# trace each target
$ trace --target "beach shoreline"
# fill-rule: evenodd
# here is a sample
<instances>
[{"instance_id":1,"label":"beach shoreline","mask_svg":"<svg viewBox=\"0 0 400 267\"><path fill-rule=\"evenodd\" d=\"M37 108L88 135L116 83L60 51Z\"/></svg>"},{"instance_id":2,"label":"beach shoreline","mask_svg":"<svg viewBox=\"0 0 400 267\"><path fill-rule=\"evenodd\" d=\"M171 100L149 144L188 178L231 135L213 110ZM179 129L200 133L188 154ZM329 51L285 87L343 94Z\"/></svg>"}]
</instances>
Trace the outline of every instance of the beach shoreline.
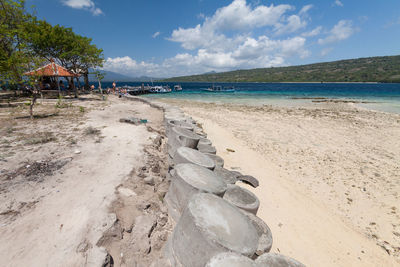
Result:
<instances>
[{"instance_id":1,"label":"beach shoreline","mask_svg":"<svg viewBox=\"0 0 400 267\"><path fill-rule=\"evenodd\" d=\"M227 167L247 173L258 178L261 185L259 189L251 189L259 198L261 202L259 216L269 224L274 234L274 242L273 251L283 253L298 259L308 266L393 266L399 265L399 197L400 185L398 181L400 173L396 162L400 161L400 148L396 139L400 134L400 115L368 110L346 103L321 103L317 106L299 107L254 106L207 103L185 100L162 99L162 101L178 106L187 114L202 124L210 139L217 148L218 154L224 158ZM234 149L234 153L227 152L227 148Z\"/></svg>"}]
</instances>

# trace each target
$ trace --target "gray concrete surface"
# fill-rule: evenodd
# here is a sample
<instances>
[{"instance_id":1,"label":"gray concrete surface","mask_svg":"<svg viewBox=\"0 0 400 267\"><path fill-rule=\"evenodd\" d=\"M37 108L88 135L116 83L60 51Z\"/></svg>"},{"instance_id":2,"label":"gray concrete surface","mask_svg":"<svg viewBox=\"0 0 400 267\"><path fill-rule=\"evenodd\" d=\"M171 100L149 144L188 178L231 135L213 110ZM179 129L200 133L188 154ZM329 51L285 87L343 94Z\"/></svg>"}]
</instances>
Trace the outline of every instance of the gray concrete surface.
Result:
<instances>
[{"instance_id":1,"label":"gray concrete surface","mask_svg":"<svg viewBox=\"0 0 400 267\"><path fill-rule=\"evenodd\" d=\"M207 264L206 263L206 267L256 267L256 263L252 260L247 257L234 253L229 252L225 253L222 253L218 254L211 258Z\"/></svg>"},{"instance_id":2,"label":"gray concrete surface","mask_svg":"<svg viewBox=\"0 0 400 267\"><path fill-rule=\"evenodd\" d=\"M221 167L221 169L224 165L224 159L219 156L215 154L207 153L202 153L204 154L211 158L214 162L216 166L217 167Z\"/></svg>"},{"instance_id":3,"label":"gray concrete surface","mask_svg":"<svg viewBox=\"0 0 400 267\"><path fill-rule=\"evenodd\" d=\"M174 221L177 222L181 214L192 196L201 192L210 193L222 197L227 188L227 184L211 170L191 163L185 163L176 165L172 172L173 176L171 179L171 183L165 199L167 206Z\"/></svg>"},{"instance_id":4,"label":"gray concrete surface","mask_svg":"<svg viewBox=\"0 0 400 267\"><path fill-rule=\"evenodd\" d=\"M204 193L200 193L193 196L184 210L172 234L171 246L172 254L175 260L184 266L195 267L203 267L214 256L223 252L233 252L250 257L254 254L258 245L259 238L256 229L248 218L239 210L228 202L219 197L212 194Z\"/></svg>"},{"instance_id":5,"label":"gray concrete surface","mask_svg":"<svg viewBox=\"0 0 400 267\"><path fill-rule=\"evenodd\" d=\"M200 142L197 146L197 148L200 152L205 153L216 154L216 148L210 145L204 144L200 144Z\"/></svg>"},{"instance_id":6,"label":"gray concrete surface","mask_svg":"<svg viewBox=\"0 0 400 267\"><path fill-rule=\"evenodd\" d=\"M304 267L306 266L296 260L293 259L280 254L271 253L267 253L262 255L258 258L255 261L258 267Z\"/></svg>"},{"instance_id":7,"label":"gray concrete surface","mask_svg":"<svg viewBox=\"0 0 400 267\"><path fill-rule=\"evenodd\" d=\"M192 163L212 170L215 168L215 164L213 160L202 153L196 150L190 148L184 147L179 147L176 151L173 158L174 160L175 165L176 165L180 163Z\"/></svg>"},{"instance_id":8,"label":"gray concrete surface","mask_svg":"<svg viewBox=\"0 0 400 267\"><path fill-rule=\"evenodd\" d=\"M214 170L215 173L219 176L223 178L227 184L235 184L237 181L236 175L234 174L230 171L224 168L220 167L217 166Z\"/></svg>"},{"instance_id":9,"label":"gray concrete surface","mask_svg":"<svg viewBox=\"0 0 400 267\"><path fill-rule=\"evenodd\" d=\"M252 258L254 259L258 257L263 254L268 253L271 249L273 242L272 232L271 231L267 224L261 219L255 215L249 212L242 210L243 214L249 218L253 224L253 225L256 229L259 236L259 241L257 249L255 253Z\"/></svg>"},{"instance_id":10,"label":"gray concrete surface","mask_svg":"<svg viewBox=\"0 0 400 267\"><path fill-rule=\"evenodd\" d=\"M250 185L255 188L259 186L259 182L255 177L248 175L239 175L238 177L238 181L239 180Z\"/></svg>"},{"instance_id":11,"label":"gray concrete surface","mask_svg":"<svg viewBox=\"0 0 400 267\"><path fill-rule=\"evenodd\" d=\"M212 145L212 143L209 139L205 138L200 138L199 143L199 144L208 145Z\"/></svg>"},{"instance_id":12,"label":"gray concrete surface","mask_svg":"<svg viewBox=\"0 0 400 267\"><path fill-rule=\"evenodd\" d=\"M256 195L253 194L253 193L246 189L236 185L229 185L223 197L226 200L237 207L241 209L252 213L256 216L260 203Z\"/></svg>"}]
</instances>

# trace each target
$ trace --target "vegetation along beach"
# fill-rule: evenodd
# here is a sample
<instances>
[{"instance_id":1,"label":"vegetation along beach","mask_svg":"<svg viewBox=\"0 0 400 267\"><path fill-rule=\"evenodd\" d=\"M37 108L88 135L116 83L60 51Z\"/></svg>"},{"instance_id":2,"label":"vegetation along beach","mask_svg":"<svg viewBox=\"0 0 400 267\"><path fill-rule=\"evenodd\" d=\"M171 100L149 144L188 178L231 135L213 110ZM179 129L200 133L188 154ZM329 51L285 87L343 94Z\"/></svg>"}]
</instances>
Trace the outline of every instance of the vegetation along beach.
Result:
<instances>
[{"instance_id":1,"label":"vegetation along beach","mask_svg":"<svg viewBox=\"0 0 400 267\"><path fill-rule=\"evenodd\" d=\"M254 1L250 0L198 1L129 1L115 2L103 0L0 0L0 248L1 266L98 266L205 267L238 266L267 267L400 266L400 48L400 2L393 0L383 2L338 0L322 1Z\"/></svg>"}]
</instances>

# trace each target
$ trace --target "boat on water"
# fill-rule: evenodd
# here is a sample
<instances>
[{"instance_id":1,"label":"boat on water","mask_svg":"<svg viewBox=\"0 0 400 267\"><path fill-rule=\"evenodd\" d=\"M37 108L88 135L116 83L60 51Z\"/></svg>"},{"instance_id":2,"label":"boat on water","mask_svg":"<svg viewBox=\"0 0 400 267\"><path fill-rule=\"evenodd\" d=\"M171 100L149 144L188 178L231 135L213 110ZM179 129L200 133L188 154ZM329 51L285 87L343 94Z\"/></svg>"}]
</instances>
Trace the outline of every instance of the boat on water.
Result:
<instances>
[{"instance_id":1,"label":"boat on water","mask_svg":"<svg viewBox=\"0 0 400 267\"><path fill-rule=\"evenodd\" d=\"M153 86L150 88L150 92L153 93L170 93L172 91L170 87L168 86Z\"/></svg>"},{"instance_id":2,"label":"boat on water","mask_svg":"<svg viewBox=\"0 0 400 267\"><path fill-rule=\"evenodd\" d=\"M213 86L202 90L205 91L210 92L223 93L228 93L235 92L235 91L234 87L228 87L216 86L213 85Z\"/></svg>"},{"instance_id":3,"label":"boat on water","mask_svg":"<svg viewBox=\"0 0 400 267\"><path fill-rule=\"evenodd\" d=\"M174 87L174 91L182 91L182 89L181 85L175 85Z\"/></svg>"}]
</instances>

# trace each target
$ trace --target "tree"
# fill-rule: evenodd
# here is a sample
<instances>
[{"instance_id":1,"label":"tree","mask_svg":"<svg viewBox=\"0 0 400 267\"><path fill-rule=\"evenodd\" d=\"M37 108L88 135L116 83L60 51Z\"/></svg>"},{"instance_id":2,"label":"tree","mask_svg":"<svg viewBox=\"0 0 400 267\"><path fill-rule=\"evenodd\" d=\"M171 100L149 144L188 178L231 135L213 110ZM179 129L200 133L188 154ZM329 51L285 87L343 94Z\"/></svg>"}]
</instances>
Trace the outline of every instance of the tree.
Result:
<instances>
[{"instance_id":1,"label":"tree","mask_svg":"<svg viewBox=\"0 0 400 267\"><path fill-rule=\"evenodd\" d=\"M30 33L30 42L32 50L39 55L49 60L54 59L59 64L71 71L84 75L85 84L85 88L89 90L89 85L88 76L90 68L101 67L104 61L103 50L92 44L92 39L74 33L71 28L69 28L58 25L53 26L45 21L35 20L34 24L31 28Z\"/></svg>"},{"instance_id":2,"label":"tree","mask_svg":"<svg viewBox=\"0 0 400 267\"><path fill-rule=\"evenodd\" d=\"M105 73L98 70L95 70L93 73L98 80L99 88L102 98L103 101L104 99L104 97L102 88L101 84L101 80L104 79L105 75Z\"/></svg>"},{"instance_id":3,"label":"tree","mask_svg":"<svg viewBox=\"0 0 400 267\"><path fill-rule=\"evenodd\" d=\"M26 13L24 5L25 1L0 0L0 75L0 81L14 87L22 84L23 80L22 78L23 74L29 67L29 63L35 55L28 48L27 40L28 38L26 30L27 26L32 19L32 16Z\"/></svg>"}]
</instances>

